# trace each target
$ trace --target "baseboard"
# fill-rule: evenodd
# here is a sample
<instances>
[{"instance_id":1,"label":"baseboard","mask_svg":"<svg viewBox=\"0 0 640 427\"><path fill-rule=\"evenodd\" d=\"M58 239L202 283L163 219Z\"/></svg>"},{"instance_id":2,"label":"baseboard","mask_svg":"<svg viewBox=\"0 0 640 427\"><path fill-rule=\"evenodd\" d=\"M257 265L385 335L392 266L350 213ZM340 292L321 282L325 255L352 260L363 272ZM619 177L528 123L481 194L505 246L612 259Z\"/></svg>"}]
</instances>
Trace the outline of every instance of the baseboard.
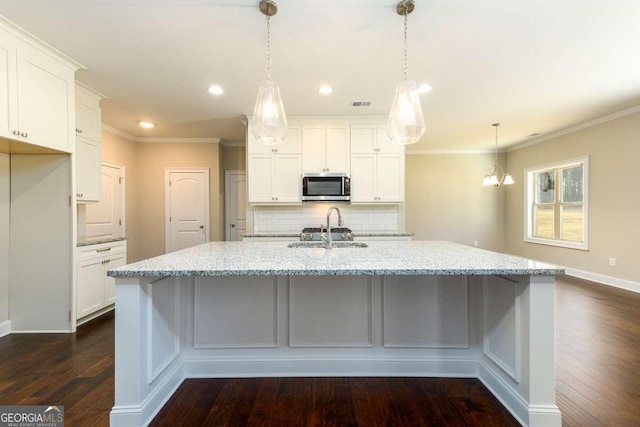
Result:
<instances>
[{"instance_id":1,"label":"baseboard","mask_svg":"<svg viewBox=\"0 0 640 427\"><path fill-rule=\"evenodd\" d=\"M8 320L1 323L0 324L0 337L2 337L10 334L11 332L11 322Z\"/></svg>"},{"instance_id":2,"label":"baseboard","mask_svg":"<svg viewBox=\"0 0 640 427\"><path fill-rule=\"evenodd\" d=\"M561 427L561 414L559 408L555 405L544 406L540 405L530 405L497 375L486 365L482 361L478 361L478 378L484 385L516 419L521 425L526 426L532 425L536 426Z\"/></svg>"},{"instance_id":3,"label":"baseboard","mask_svg":"<svg viewBox=\"0 0 640 427\"><path fill-rule=\"evenodd\" d=\"M640 293L640 283L624 279L617 278L609 276L576 269L564 267L566 274L575 277L623 289L635 292Z\"/></svg>"},{"instance_id":4,"label":"baseboard","mask_svg":"<svg viewBox=\"0 0 640 427\"><path fill-rule=\"evenodd\" d=\"M84 317L77 320L76 325L76 326L80 326L105 314L115 309L115 304L113 304L109 306L104 308Z\"/></svg>"},{"instance_id":5,"label":"baseboard","mask_svg":"<svg viewBox=\"0 0 640 427\"><path fill-rule=\"evenodd\" d=\"M185 378L273 377L312 377L316 376L331 377L386 376L472 378L477 377L477 361L466 359L453 360L447 359L409 358L405 359L373 358L333 358L279 358L275 359L233 358L215 358L199 359L195 358L185 360Z\"/></svg>"}]
</instances>

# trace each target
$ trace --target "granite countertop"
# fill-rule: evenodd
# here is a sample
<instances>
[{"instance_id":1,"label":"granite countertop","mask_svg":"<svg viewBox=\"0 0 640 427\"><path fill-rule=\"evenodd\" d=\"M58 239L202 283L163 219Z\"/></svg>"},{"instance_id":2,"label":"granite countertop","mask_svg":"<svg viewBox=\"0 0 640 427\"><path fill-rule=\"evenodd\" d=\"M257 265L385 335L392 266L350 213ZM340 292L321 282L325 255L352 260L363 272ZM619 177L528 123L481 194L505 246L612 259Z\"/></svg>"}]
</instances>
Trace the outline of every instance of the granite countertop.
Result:
<instances>
[{"instance_id":1,"label":"granite countertop","mask_svg":"<svg viewBox=\"0 0 640 427\"><path fill-rule=\"evenodd\" d=\"M105 243L109 243L119 241L125 240L128 238L124 237L111 237L109 238L94 239L88 238L89 239L79 240L77 243L77 247L87 246L92 245Z\"/></svg>"},{"instance_id":2,"label":"granite countertop","mask_svg":"<svg viewBox=\"0 0 640 427\"><path fill-rule=\"evenodd\" d=\"M131 264L108 271L108 275L114 277L127 277L150 276L156 277L175 276L253 276L276 275L531 275L555 275L564 274L564 270L552 265L510 255L502 254L445 241L404 241L400 242L370 242L367 248L336 248L329 250L322 248L288 248L286 242L212 242Z\"/></svg>"},{"instance_id":3,"label":"granite countertop","mask_svg":"<svg viewBox=\"0 0 640 427\"><path fill-rule=\"evenodd\" d=\"M355 237L367 237L390 236L388 237L397 236L413 236L413 233L399 232L365 232L355 231L351 233ZM290 232L285 233L285 232L260 232L256 233L251 233L243 234L242 237L249 237L253 238L260 237L294 237L299 238L300 232L296 233Z\"/></svg>"}]
</instances>

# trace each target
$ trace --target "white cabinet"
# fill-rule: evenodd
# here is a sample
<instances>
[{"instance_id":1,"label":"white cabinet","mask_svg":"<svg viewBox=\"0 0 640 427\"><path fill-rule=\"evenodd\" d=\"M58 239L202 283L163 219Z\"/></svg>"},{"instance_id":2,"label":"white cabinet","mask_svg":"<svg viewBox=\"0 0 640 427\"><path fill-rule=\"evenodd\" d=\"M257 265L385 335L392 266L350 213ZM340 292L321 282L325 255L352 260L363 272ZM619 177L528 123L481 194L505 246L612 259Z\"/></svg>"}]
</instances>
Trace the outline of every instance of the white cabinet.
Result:
<instances>
[{"instance_id":1,"label":"white cabinet","mask_svg":"<svg viewBox=\"0 0 640 427\"><path fill-rule=\"evenodd\" d=\"M249 203L287 204L294 204L301 203L301 154L266 154L264 155L249 155L248 162L248 169L249 173L248 184L248 199Z\"/></svg>"},{"instance_id":2,"label":"white cabinet","mask_svg":"<svg viewBox=\"0 0 640 427\"><path fill-rule=\"evenodd\" d=\"M111 308L115 301L115 279L107 276L106 272L111 269L126 265L126 241L120 241L116 242L104 243L79 247L78 253L76 297L76 319L86 318L92 314L99 315Z\"/></svg>"},{"instance_id":3,"label":"white cabinet","mask_svg":"<svg viewBox=\"0 0 640 427\"><path fill-rule=\"evenodd\" d=\"M248 162L247 166L248 182L248 203L275 204L296 204L301 203L301 158L300 127L290 127L289 132L283 144L275 146L270 146L258 143L248 129Z\"/></svg>"},{"instance_id":4,"label":"white cabinet","mask_svg":"<svg viewBox=\"0 0 640 427\"><path fill-rule=\"evenodd\" d=\"M388 143L384 128L372 125L370 126L351 126L351 135L352 150L351 159L351 203L402 203L404 199L404 160L403 147Z\"/></svg>"},{"instance_id":5,"label":"white cabinet","mask_svg":"<svg viewBox=\"0 0 640 427\"><path fill-rule=\"evenodd\" d=\"M71 61L45 47L37 48L30 43L15 36L15 28L12 33L0 27L0 113L0 136L65 152L75 151L74 126L75 122L74 87L74 73L77 68Z\"/></svg>"},{"instance_id":6,"label":"white cabinet","mask_svg":"<svg viewBox=\"0 0 640 427\"><path fill-rule=\"evenodd\" d=\"M341 173L349 173L350 169L350 137L348 125L335 125L331 126L315 125L315 126L302 126L302 165L303 173L320 173L324 172Z\"/></svg>"},{"instance_id":7,"label":"white cabinet","mask_svg":"<svg viewBox=\"0 0 640 427\"><path fill-rule=\"evenodd\" d=\"M83 85L76 84L76 167L76 195L78 203L95 202L101 201L101 165L102 161L101 154L101 112L99 103L103 96Z\"/></svg>"},{"instance_id":8,"label":"white cabinet","mask_svg":"<svg viewBox=\"0 0 640 427\"><path fill-rule=\"evenodd\" d=\"M95 141L101 142L101 111L99 103L103 96L92 89L82 84L76 82L75 100L76 110L76 124L75 129L76 135Z\"/></svg>"}]
</instances>

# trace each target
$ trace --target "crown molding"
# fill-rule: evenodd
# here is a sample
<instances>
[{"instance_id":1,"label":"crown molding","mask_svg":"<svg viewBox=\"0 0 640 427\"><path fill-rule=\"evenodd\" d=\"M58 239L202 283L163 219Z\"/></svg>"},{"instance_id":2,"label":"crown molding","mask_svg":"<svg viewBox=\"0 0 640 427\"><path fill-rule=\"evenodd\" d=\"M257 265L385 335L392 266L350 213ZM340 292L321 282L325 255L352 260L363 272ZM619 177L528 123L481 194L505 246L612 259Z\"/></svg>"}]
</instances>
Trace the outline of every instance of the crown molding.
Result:
<instances>
[{"instance_id":1,"label":"crown molding","mask_svg":"<svg viewBox=\"0 0 640 427\"><path fill-rule=\"evenodd\" d=\"M178 137L173 138L159 137L138 137L103 123L102 125L102 129L108 132L134 142L166 143L220 143L221 139L219 138L200 138Z\"/></svg>"},{"instance_id":2,"label":"crown molding","mask_svg":"<svg viewBox=\"0 0 640 427\"><path fill-rule=\"evenodd\" d=\"M640 105L638 105L633 107L588 121L577 125L572 126L520 143L514 145L508 148L506 152L510 152L525 148L548 140L556 138L595 126L611 121L633 114L640 112Z\"/></svg>"},{"instance_id":3,"label":"crown molding","mask_svg":"<svg viewBox=\"0 0 640 427\"><path fill-rule=\"evenodd\" d=\"M494 154L496 150L414 150L410 151L405 151L405 155L442 155L446 154L455 155L480 154ZM504 150L498 150L498 153L504 153Z\"/></svg>"}]
</instances>

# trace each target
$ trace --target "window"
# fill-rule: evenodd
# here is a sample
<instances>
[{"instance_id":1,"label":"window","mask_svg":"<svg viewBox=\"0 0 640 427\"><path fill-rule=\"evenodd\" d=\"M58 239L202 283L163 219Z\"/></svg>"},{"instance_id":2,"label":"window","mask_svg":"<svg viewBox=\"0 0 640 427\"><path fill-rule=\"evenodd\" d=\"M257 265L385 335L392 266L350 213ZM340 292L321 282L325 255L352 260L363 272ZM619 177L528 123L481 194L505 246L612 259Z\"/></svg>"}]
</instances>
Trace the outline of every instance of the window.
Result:
<instances>
[{"instance_id":1,"label":"window","mask_svg":"<svg viewBox=\"0 0 640 427\"><path fill-rule=\"evenodd\" d=\"M588 157L532 168L526 170L526 220L525 241L528 242L588 250Z\"/></svg>"}]
</instances>

